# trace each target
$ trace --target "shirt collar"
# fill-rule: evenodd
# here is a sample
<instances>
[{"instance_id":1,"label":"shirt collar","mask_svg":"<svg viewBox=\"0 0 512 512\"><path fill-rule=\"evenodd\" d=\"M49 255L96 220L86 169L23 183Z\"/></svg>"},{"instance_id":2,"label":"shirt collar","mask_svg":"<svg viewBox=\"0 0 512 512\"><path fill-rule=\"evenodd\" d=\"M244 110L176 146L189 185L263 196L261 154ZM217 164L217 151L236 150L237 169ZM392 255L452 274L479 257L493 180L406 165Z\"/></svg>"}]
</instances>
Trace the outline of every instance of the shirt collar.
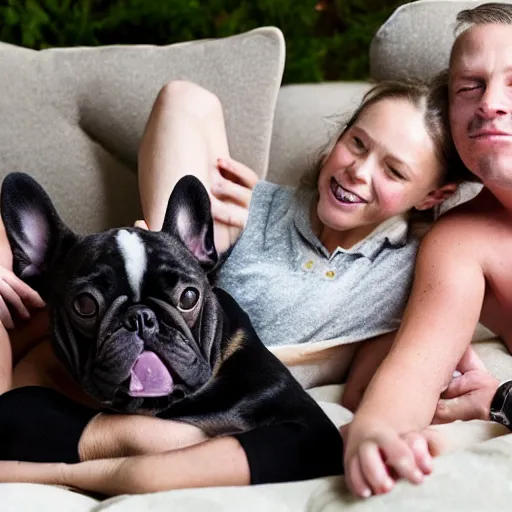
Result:
<instances>
[{"instance_id":1,"label":"shirt collar","mask_svg":"<svg viewBox=\"0 0 512 512\"><path fill-rule=\"evenodd\" d=\"M310 213L313 202L317 200L317 191L301 187L296 191L295 198L295 210L293 218L295 227L302 236L321 253L329 259L332 259L340 253L353 254L358 254L368 258L372 259L380 252L384 245L389 244L393 246L402 246L406 244L408 236L409 226L407 215L403 214L392 217L381 223L369 234L349 249L338 247L331 255L313 231L310 218Z\"/></svg>"}]
</instances>

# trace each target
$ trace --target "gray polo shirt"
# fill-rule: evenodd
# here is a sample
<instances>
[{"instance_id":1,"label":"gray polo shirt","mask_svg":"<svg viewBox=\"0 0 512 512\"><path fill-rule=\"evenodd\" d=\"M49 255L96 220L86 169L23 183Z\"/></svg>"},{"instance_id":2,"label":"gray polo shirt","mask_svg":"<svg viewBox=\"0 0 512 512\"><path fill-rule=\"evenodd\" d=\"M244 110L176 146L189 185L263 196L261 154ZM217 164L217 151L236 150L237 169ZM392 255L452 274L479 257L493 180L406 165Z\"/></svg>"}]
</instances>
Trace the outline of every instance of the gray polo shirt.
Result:
<instances>
[{"instance_id":1,"label":"gray polo shirt","mask_svg":"<svg viewBox=\"0 0 512 512\"><path fill-rule=\"evenodd\" d=\"M263 181L258 183L253 192L246 227L220 270L218 285L230 293L248 313L258 334L266 346L289 345L336 339L341 343L351 343L392 331L398 328L410 290L418 241L409 238L407 220L401 216L390 219L381 224L368 236L349 249L337 248L331 255L313 232L310 221L310 207L316 196L315 191L287 188Z\"/></svg>"}]
</instances>

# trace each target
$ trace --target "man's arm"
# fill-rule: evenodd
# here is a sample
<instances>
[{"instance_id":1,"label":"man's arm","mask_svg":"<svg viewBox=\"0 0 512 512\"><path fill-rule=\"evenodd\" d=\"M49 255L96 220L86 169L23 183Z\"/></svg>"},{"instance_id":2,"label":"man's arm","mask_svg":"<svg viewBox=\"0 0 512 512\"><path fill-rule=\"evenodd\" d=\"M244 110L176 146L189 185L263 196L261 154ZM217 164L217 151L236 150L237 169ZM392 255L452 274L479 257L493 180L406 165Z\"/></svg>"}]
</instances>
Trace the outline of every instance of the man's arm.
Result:
<instances>
[{"instance_id":1,"label":"man's arm","mask_svg":"<svg viewBox=\"0 0 512 512\"><path fill-rule=\"evenodd\" d=\"M460 226L453 217L446 222L440 221L423 241L417 259L414 284L402 323L388 357L382 364L369 386L358 413L359 420L376 418L395 428L400 433L427 427L434 414L439 396L450 381L454 370L470 342L481 311L484 296L485 280L478 254L474 247L468 223L461 219Z\"/></svg>"},{"instance_id":2,"label":"man's arm","mask_svg":"<svg viewBox=\"0 0 512 512\"><path fill-rule=\"evenodd\" d=\"M439 221L422 242L417 259L414 285L399 332L388 356L380 367L369 386L349 431L345 455L345 467L348 486L360 497L389 491L394 484L388 473L389 467L399 476L417 483L423 480L424 463L399 435L407 432L421 430L430 424L435 412L439 396L449 383L457 364L469 344L481 311L485 287L485 278L471 217L449 216Z\"/></svg>"}]
</instances>

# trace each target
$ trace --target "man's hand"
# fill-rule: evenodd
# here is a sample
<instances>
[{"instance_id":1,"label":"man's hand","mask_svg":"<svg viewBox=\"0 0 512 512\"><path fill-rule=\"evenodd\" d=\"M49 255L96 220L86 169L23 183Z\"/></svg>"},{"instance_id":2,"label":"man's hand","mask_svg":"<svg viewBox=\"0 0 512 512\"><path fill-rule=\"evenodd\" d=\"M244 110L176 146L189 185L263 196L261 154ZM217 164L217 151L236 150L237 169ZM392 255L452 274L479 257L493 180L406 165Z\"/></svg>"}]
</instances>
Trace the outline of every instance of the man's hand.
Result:
<instances>
[{"instance_id":1,"label":"man's hand","mask_svg":"<svg viewBox=\"0 0 512 512\"><path fill-rule=\"evenodd\" d=\"M9 307L16 312L21 319L27 320L31 317L30 310L45 307L45 303L37 292L31 288L19 278L11 271L0 266L0 322L8 329L14 328L14 322Z\"/></svg>"},{"instance_id":2,"label":"man's hand","mask_svg":"<svg viewBox=\"0 0 512 512\"><path fill-rule=\"evenodd\" d=\"M488 372L485 366L472 347L469 346L458 365L456 370L462 374L453 378L439 400L433 421L434 424L446 423L458 420L489 419L491 402L500 382Z\"/></svg>"}]
</instances>

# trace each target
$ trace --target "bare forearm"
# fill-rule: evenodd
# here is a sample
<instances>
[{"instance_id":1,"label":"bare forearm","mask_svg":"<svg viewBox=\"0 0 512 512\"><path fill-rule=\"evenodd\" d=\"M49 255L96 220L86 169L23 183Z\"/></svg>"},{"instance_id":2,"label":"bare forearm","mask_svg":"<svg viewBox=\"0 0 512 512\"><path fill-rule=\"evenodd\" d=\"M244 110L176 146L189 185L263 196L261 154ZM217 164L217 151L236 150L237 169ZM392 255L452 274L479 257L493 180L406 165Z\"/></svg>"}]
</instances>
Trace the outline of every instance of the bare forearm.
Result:
<instances>
[{"instance_id":1,"label":"bare forearm","mask_svg":"<svg viewBox=\"0 0 512 512\"><path fill-rule=\"evenodd\" d=\"M248 485L250 481L249 467L245 453L236 439L227 437L217 438L208 442L175 451L159 454L131 457L123 459L114 459L114 465L92 465L104 461L91 461L88 467L69 466L69 484L92 491L100 492L107 495L114 495L128 493L144 493L175 489L218 486L231 486ZM102 476L103 471L107 471L108 479Z\"/></svg>"},{"instance_id":2,"label":"bare forearm","mask_svg":"<svg viewBox=\"0 0 512 512\"><path fill-rule=\"evenodd\" d=\"M367 389L356 415L356 422L374 423L378 425L383 423L400 433L424 429L431 422L444 381L443 376L439 374L421 375L421 368L415 365L406 367L402 364L401 359L390 357L384 361Z\"/></svg>"},{"instance_id":3,"label":"bare forearm","mask_svg":"<svg viewBox=\"0 0 512 512\"><path fill-rule=\"evenodd\" d=\"M399 333L395 344L370 383L357 412L355 420L383 422L400 433L423 429L431 423L440 395L451 379L454 370L471 340L471 335L476 324L478 307L474 306L474 311L458 329L445 329L440 325L432 325L430 330L422 326L418 331L416 325L417 319L416 315L404 319L403 329ZM445 319L448 325L448 319L439 318L441 324Z\"/></svg>"},{"instance_id":4,"label":"bare forearm","mask_svg":"<svg viewBox=\"0 0 512 512\"><path fill-rule=\"evenodd\" d=\"M215 439L205 443L166 453L122 458L93 460L76 464L40 464L20 462L0 462L0 482L24 482L65 485L110 496L129 493L137 494L184 488L218 486L248 485L250 481L249 467L245 453L236 439L227 437Z\"/></svg>"},{"instance_id":5,"label":"bare forearm","mask_svg":"<svg viewBox=\"0 0 512 512\"><path fill-rule=\"evenodd\" d=\"M424 428L431 422L439 396L449 382L455 368L470 342L481 311L485 287L484 275L477 259L456 244L452 245L446 238L426 240L418 256L415 280L410 299L399 331L389 354L370 383L354 421L384 422L400 433Z\"/></svg>"}]
</instances>

